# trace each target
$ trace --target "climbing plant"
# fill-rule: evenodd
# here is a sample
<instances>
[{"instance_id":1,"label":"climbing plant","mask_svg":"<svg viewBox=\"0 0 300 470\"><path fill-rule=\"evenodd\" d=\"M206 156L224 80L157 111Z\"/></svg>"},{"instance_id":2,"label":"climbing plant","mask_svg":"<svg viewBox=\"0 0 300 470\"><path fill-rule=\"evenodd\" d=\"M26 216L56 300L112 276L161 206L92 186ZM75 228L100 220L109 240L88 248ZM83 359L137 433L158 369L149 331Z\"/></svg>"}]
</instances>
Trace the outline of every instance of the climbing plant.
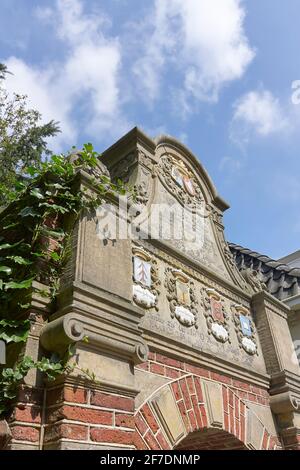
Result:
<instances>
[{"instance_id":1,"label":"climbing plant","mask_svg":"<svg viewBox=\"0 0 300 470\"><path fill-rule=\"evenodd\" d=\"M49 304L54 305L60 279L70 252L70 233L82 210L92 211L99 206L108 192L125 194L125 189L121 181L112 184L108 176L98 171L99 154L95 152L91 144L86 144L76 158L59 155L52 156L49 161L41 163L36 167L31 166L26 168L26 178L16 183L15 190L7 189L5 199L10 201L0 215L0 337L10 349L13 344L17 350L16 358L9 367L2 367L0 374L0 414L7 412L13 399L16 397L19 386L30 369L35 368L44 373L49 380L54 380L58 375L68 372L68 360L71 354L68 350L63 358L54 356L42 357L38 362L23 354L17 347L25 344L29 333L31 322L29 315L32 296L35 293L49 298ZM79 169L89 174L89 188L83 189L78 180ZM47 291L37 288L41 285L47 285Z\"/></svg>"}]
</instances>

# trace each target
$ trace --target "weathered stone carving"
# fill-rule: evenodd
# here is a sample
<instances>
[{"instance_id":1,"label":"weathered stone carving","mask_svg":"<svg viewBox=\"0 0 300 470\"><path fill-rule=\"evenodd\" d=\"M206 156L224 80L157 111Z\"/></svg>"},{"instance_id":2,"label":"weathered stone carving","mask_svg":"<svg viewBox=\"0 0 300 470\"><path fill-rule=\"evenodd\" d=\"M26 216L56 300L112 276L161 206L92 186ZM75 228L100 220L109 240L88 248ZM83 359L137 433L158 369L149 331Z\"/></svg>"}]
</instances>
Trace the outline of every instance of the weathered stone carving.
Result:
<instances>
[{"instance_id":1,"label":"weathered stone carving","mask_svg":"<svg viewBox=\"0 0 300 470\"><path fill-rule=\"evenodd\" d=\"M171 193L178 199L185 204L193 206L202 202L203 198L199 185L196 182L193 174L182 161L170 155L164 155L161 160L160 169L160 175L163 182Z\"/></svg>"},{"instance_id":2,"label":"weathered stone carving","mask_svg":"<svg viewBox=\"0 0 300 470\"><path fill-rule=\"evenodd\" d=\"M240 348L243 348L248 354L252 355L257 354L258 356L257 344L255 336L255 329L253 321L252 322L250 311L242 305L232 305L231 308L233 315L235 326Z\"/></svg>"},{"instance_id":3,"label":"weathered stone carving","mask_svg":"<svg viewBox=\"0 0 300 470\"><path fill-rule=\"evenodd\" d=\"M167 290L167 298L169 302L171 314L172 318L176 318L181 324L185 326L198 328L197 321L197 301L195 295L194 283L181 271L167 267L165 271L165 287Z\"/></svg>"},{"instance_id":4,"label":"weathered stone carving","mask_svg":"<svg viewBox=\"0 0 300 470\"><path fill-rule=\"evenodd\" d=\"M226 311L223 300L217 292L213 289L209 289L202 288L202 295L204 310L204 314L206 318L208 330L208 333L213 335L217 340L224 343L227 341L230 343L229 329L228 324L229 316Z\"/></svg>"},{"instance_id":5,"label":"weathered stone carving","mask_svg":"<svg viewBox=\"0 0 300 470\"><path fill-rule=\"evenodd\" d=\"M157 270L157 261L149 255L146 251L139 247L134 247L133 250L133 298L134 302L144 308L154 308L158 310L157 304L158 300L160 282Z\"/></svg>"},{"instance_id":6,"label":"weathered stone carving","mask_svg":"<svg viewBox=\"0 0 300 470\"><path fill-rule=\"evenodd\" d=\"M118 179L122 180L124 183L128 183L130 176L132 172L132 167L137 161L137 157L135 152L130 152L130 153L120 160L120 161L111 167L110 171L112 180L114 181Z\"/></svg>"},{"instance_id":7,"label":"weathered stone carving","mask_svg":"<svg viewBox=\"0 0 300 470\"><path fill-rule=\"evenodd\" d=\"M243 277L248 284L250 285L254 292L259 292L263 290L267 290L267 287L265 283L260 280L259 276L259 272L250 268L245 268L240 271L240 272Z\"/></svg>"}]
</instances>

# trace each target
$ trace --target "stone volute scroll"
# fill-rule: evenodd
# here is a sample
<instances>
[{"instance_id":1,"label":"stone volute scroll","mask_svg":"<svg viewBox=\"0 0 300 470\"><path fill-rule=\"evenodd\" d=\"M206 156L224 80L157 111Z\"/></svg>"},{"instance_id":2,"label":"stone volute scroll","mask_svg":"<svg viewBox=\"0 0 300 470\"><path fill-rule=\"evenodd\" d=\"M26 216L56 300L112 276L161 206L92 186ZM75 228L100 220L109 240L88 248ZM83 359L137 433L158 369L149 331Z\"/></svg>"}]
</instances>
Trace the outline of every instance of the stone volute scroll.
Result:
<instances>
[{"instance_id":1,"label":"stone volute scroll","mask_svg":"<svg viewBox=\"0 0 300 470\"><path fill-rule=\"evenodd\" d=\"M241 305L232 305L231 310L232 310L236 333L238 338L240 348L244 349L248 354L253 355L258 354L257 344L255 336L255 329L254 325L249 309L248 309Z\"/></svg>"},{"instance_id":2,"label":"stone volute scroll","mask_svg":"<svg viewBox=\"0 0 300 470\"><path fill-rule=\"evenodd\" d=\"M197 303L193 281L181 271L167 267L165 271L165 287L167 290L167 298L170 306L171 318L175 318L183 325L187 327L193 326L198 329L197 318Z\"/></svg>"},{"instance_id":3,"label":"stone volute scroll","mask_svg":"<svg viewBox=\"0 0 300 470\"><path fill-rule=\"evenodd\" d=\"M230 344L229 325L228 327L229 316L225 309L223 300L219 294L213 289L206 288L208 289L202 288L202 295L204 310L204 316L205 314L208 329L208 333L213 335L217 341L224 343L228 341Z\"/></svg>"},{"instance_id":4,"label":"stone volute scroll","mask_svg":"<svg viewBox=\"0 0 300 470\"><path fill-rule=\"evenodd\" d=\"M139 247L133 247L133 299L136 304L144 308L149 309L154 308L158 310L157 306L159 293L159 287L161 283L159 279L157 268L157 261L150 256L145 250Z\"/></svg>"}]
</instances>

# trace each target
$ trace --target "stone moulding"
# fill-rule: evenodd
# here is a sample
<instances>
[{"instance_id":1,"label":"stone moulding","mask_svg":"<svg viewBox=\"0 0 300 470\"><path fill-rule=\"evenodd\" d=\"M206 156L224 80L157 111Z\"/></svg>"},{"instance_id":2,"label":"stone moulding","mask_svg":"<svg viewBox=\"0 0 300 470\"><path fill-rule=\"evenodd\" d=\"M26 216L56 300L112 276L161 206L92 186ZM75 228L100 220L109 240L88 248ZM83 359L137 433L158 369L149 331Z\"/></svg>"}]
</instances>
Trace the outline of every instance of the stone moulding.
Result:
<instances>
[{"instance_id":1,"label":"stone moulding","mask_svg":"<svg viewBox=\"0 0 300 470\"><path fill-rule=\"evenodd\" d=\"M84 285L79 290L77 285L73 291L73 299L71 303L52 316L52 320L41 329L40 339L42 346L47 350L62 355L70 344L87 340L87 347L93 347L105 353L113 354L137 364L146 361L148 356L148 346L142 338L139 323L144 314L140 309L124 302L111 295L100 297L92 296Z\"/></svg>"},{"instance_id":2,"label":"stone moulding","mask_svg":"<svg viewBox=\"0 0 300 470\"><path fill-rule=\"evenodd\" d=\"M142 340L134 342L129 339L127 344L112 338L108 336L104 336L101 331L97 332L97 326L95 322L88 322L84 316L78 314L70 313L47 324L41 331L40 340L43 348L51 352L56 352L62 356L70 344L82 341L86 338L89 345L97 347L103 351L114 353L118 353L138 364L147 360L149 350L147 345Z\"/></svg>"}]
</instances>

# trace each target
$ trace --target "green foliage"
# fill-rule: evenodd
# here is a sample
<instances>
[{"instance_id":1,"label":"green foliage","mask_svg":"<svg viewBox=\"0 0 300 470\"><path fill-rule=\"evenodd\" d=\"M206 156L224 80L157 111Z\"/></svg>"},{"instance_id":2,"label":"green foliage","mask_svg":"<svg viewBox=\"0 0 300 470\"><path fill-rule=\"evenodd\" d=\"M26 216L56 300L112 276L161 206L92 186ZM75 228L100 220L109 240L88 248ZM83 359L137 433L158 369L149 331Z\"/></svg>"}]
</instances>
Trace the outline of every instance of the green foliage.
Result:
<instances>
[{"instance_id":1,"label":"green foliage","mask_svg":"<svg viewBox=\"0 0 300 470\"><path fill-rule=\"evenodd\" d=\"M86 144L76 158L67 158L63 155L54 155L47 161L23 169L27 177L15 185L14 189L6 192L11 203L1 212L0 232L0 336L7 344L22 343L26 341L30 328L28 313L35 287L34 281L38 281L49 287L50 292L39 290L39 295L50 296L49 301L54 302L63 270L70 253L69 244L71 231L82 210L92 211L101 204L104 195L110 192L124 193L125 189L120 181L113 185L106 175L92 177L100 157L91 144ZM0 374L0 414L7 410L25 376L31 368L36 368L52 380L69 369L67 362L70 353L69 349L67 358L43 357L37 362L26 356L12 367L3 368ZM77 175L80 170L90 174L91 193L79 187ZM94 376L88 371L84 372L90 379Z\"/></svg>"},{"instance_id":2,"label":"green foliage","mask_svg":"<svg viewBox=\"0 0 300 470\"><path fill-rule=\"evenodd\" d=\"M3 85L6 76L10 73L5 65L0 63L0 205L6 204L10 194L14 191L14 186L19 183L22 184L25 168L30 165L38 165L42 162L42 157L50 154L47 144L47 139L55 135L60 131L57 123L52 120L45 124L41 124L41 115L37 110L27 108L27 96L14 93L11 97Z\"/></svg>"},{"instance_id":3,"label":"green foliage","mask_svg":"<svg viewBox=\"0 0 300 470\"><path fill-rule=\"evenodd\" d=\"M26 356L12 368L4 368L0 373L0 415L6 412L11 402L17 395L18 387L22 382L24 378L30 370L35 368L41 372L46 374L48 380L52 381L67 370L67 366L66 361L52 358L50 359L44 357L39 361L34 361L30 356Z\"/></svg>"}]
</instances>

